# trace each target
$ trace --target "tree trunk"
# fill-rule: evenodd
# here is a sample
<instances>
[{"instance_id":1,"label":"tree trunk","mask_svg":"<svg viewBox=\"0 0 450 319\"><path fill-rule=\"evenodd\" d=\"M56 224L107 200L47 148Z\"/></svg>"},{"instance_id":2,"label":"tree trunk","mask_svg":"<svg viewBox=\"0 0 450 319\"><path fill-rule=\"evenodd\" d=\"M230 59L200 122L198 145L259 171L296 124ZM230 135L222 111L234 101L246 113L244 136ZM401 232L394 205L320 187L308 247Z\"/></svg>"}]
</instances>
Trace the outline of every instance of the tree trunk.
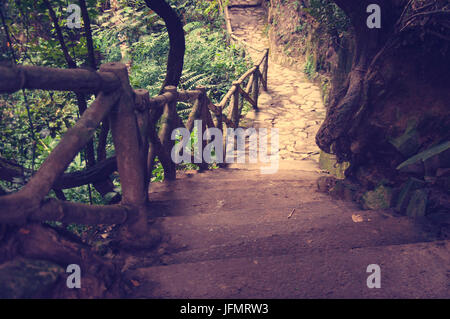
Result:
<instances>
[{"instance_id":1,"label":"tree trunk","mask_svg":"<svg viewBox=\"0 0 450 319\"><path fill-rule=\"evenodd\" d=\"M436 200L443 197L439 194L448 193L448 186L444 186L450 164L450 150L445 147L450 139L450 111L448 104L450 93L448 86L450 82L450 40L448 36L450 11L448 1L409 1L405 0L391 1L384 0L372 1L333 0L343 10L351 20L354 43L354 57L351 70L341 86L333 89L329 102L327 116L316 136L316 142L323 151L336 154L338 161L349 161L351 166L344 172L348 180L358 183L360 192L372 190L382 184L392 188L394 194L405 189L411 177L421 181L424 193L428 194L427 214L440 211L449 211L448 201ZM366 8L371 4L378 4L381 10L381 28L368 28L366 21L371 13L366 13ZM405 214L400 199L394 196L392 205ZM422 154L424 159L407 165L409 159ZM433 147L434 154L428 154Z\"/></svg>"},{"instance_id":2,"label":"tree trunk","mask_svg":"<svg viewBox=\"0 0 450 319\"><path fill-rule=\"evenodd\" d=\"M170 43L170 47L168 59L166 76L160 92L163 92L164 87L171 85L177 87L181 77L184 62L185 44L185 40L183 26L181 21L176 12L163 0L145 0L147 6L158 14L164 21L168 31Z\"/></svg>"}]
</instances>

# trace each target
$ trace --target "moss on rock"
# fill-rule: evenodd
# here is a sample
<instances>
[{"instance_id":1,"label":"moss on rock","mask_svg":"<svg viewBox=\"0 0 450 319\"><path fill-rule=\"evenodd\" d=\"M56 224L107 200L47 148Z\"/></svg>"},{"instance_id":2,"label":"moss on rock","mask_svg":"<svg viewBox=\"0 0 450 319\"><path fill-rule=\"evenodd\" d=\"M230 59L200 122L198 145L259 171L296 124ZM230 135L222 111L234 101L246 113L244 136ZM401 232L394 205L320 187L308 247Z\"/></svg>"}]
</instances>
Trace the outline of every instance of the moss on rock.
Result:
<instances>
[{"instance_id":1,"label":"moss on rock","mask_svg":"<svg viewBox=\"0 0 450 319\"><path fill-rule=\"evenodd\" d=\"M368 191L361 197L363 208L368 210L387 209L391 207L392 193L392 188L381 185L372 191Z\"/></svg>"},{"instance_id":2,"label":"moss on rock","mask_svg":"<svg viewBox=\"0 0 450 319\"><path fill-rule=\"evenodd\" d=\"M347 162L341 163L337 163L336 157L334 155L326 153L322 151L320 153L319 165L321 169L328 172L335 177L339 179L344 179L345 177L345 170L349 167L349 163Z\"/></svg>"}]
</instances>

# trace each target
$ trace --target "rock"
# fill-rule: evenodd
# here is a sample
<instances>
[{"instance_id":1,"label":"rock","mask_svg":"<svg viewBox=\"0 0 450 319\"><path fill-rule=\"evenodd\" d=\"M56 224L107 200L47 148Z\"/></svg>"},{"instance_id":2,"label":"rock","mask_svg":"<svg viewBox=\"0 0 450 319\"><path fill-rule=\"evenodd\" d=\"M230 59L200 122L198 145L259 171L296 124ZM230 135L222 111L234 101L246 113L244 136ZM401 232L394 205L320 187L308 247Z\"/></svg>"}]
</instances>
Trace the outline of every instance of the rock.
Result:
<instances>
[{"instance_id":1,"label":"rock","mask_svg":"<svg viewBox=\"0 0 450 319\"><path fill-rule=\"evenodd\" d=\"M56 283L61 275L65 273L63 268L58 265L47 261L26 259L19 258L4 263L0 265L0 298L5 299L38 298L43 298Z\"/></svg>"},{"instance_id":2,"label":"rock","mask_svg":"<svg viewBox=\"0 0 450 319\"><path fill-rule=\"evenodd\" d=\"M303 102L301 101L304 101L304 97L301 95L293 95L289 97L289 100L295 104L297 105Z\"/></svg>"},{"instance_id":3,"label":"rock","mask_svg":"<svg viewBox=\"0 0 450 319\"><path fill-rule=\"evenodd\" d=\"M316 90L314 90L308 95L308 99L312 100L313 101L321 101L322 99L322 97L320 91Z\"/></svg>"},{"instance_id":4,"label":"rock","mask_svg":"<svg viewBox=\"0 0 450 319\"><path fill-rule=\"evenodd\" d=\"M381 185L374 190L366 192L362 197L362 203L364 209L373 210L382 209L386 209L390 208L391 204L392 194L392 189L388 187Z\"/></svg>"},{"instance_id":5,"label":"rock","mask_svg":"<svg viewBox=\"0 0 450 319\"><path fill-rule=\"evenodd\" d=\"M305 139L309 136L308 135L306 132L300 131L296 131L294 134L298 140L296 141L300 140Z\"/></svg>"},{"instance_id":6,"label":"rock","mask_svg":"<svg viewBox=\"0 0 450 319\"><path fill-rule=\"evenodd\" d=\"M312 84L308 82L304 82L306 83L296 83L295 86L298 87L299 90L306 90L312 87Z\"/></svg>"},{"instance_id":7,"label":"rock","mask_svg":"<svg viewBox=\"0 0 450 319\"><path fill-rule=\"evenodd\" d=\"M276 127L285 128L292 128L293 126L294 125L290 122L280 122L276 124Z\"/></svg>"},{"instance_id":8,"label":"rock","mask_svg":"<svg viewBox=\"0 0 450 319\"><path fill-rule=\"evenodd\" d=\"M306 127L306 120L304 119L299 119L297 120L293 120L291 123L293 128L298 129L302 129Z\"/></svg>"},{"instance_id":9,"label":"rock","mask_svg":"<svg viewBox=\"0 0 450 319\"><path fill-rule=\"evenodd\" d=\"M358 187L355 185L347 181L343 180L336 180L335 186L330 189L330 194L333 198L340 199L348 201L352 201L354 199L354 195Z\"/></svg>"},{"instance_id":10,"label":"rock","mask_svg":"<svg viewBox=\"0 0 450 319\"><path fill-rule=\"evenodd\" d=\"M341 179L345 178L345 173L344 175L345 170L349 167L349 163L346 162L338 164L334 155L326 153L322 151L320 153L320 158L319 163L320 169L327 171L332 175L339 179Z\"/></svg>"},{"instance_id":11,"label":"rock","mask_svg":"<svg viewBox=\"0 0 450 319\"><path fill-rule=\"evenodd\" d=\"M328 193L336 184L337 179L333 177L327 176L322 176L317 179L317 185L318 191L324 193Z\"/></svg>"}]
</instances>

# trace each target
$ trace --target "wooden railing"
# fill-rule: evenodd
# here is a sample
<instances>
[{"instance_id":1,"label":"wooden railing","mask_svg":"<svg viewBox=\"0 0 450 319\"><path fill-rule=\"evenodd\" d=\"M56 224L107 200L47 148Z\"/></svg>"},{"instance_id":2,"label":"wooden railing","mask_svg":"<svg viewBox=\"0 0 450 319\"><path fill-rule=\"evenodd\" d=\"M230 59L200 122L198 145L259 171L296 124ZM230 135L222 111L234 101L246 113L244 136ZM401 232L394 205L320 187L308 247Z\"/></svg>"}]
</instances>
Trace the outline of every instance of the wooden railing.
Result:
<instances>
[{"instance_id":1,"label":"wooden railing","mask_svg":"<svg viewBox=\"0 0 450 319\"><path fill-rule=\"evenodd\" d=\"M142 209L147 203L148 189L156 156L163 166L166 180L176 179L176 167L171 158L171 151L174 145L171 134L175 128L185 127L192 132L195 120L202 119L202 135L208 127L214 127L223 131L223 125L238 128L244 99L257 109L260 84L267 90L268 50L264 50L260 60L235 82L219 104L211 103L204 86L190 91L179 90L172 86L167 86L162 94L150 99L148 91L140 89L133 90L130 85L126 65L119 63L111 63L103 64L98 72L79 69L64 69L30 66L0 67L0 93L11 93L24 89L70 91L96 94L96 99L82 115L75 125L66 132L59 143L38 170L18 192L0 197L0 223L15 224L23 224L30 220L42 221L47 220L85 224L121 224L127 222L138 226L144 224L145 214ZM122 202L116 205L104 206L87 205L46 198L51 189L64 189L92 183L109 175L117 168L122 188ZM101 122L109 119L116 155L99 163L85 171L65 174L64 172L74 158L93 137ZM194 105L185 124L177 114L176 103L181 102L190 102ZM203 162L198 164L203 170L208 167L208 163ZM158 122L162 124L157 131Z\"/></svg>"}]
</instances>

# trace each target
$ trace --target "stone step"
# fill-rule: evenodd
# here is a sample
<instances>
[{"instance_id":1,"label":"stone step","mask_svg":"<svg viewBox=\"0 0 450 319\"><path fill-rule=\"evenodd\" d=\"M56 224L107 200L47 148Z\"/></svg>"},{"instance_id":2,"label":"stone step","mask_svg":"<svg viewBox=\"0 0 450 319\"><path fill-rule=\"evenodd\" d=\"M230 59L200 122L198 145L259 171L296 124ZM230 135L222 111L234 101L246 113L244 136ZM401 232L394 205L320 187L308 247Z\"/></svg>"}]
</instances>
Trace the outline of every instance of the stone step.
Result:
<instances>
[{"instance_id":1,"label":"stone step","mask_svg":"<svg viewBox=\"0 0 450 319\"><path fill-rule=\"evenodd\" d=\"M184 189L188 187L195 189L210 189L211 185L221 189L222 186L226 187L230 185L234 187L246 187L242 182L257 183L279 183L288 181L302 183L305 185L310 185L316 181L319 177L324 175L317 169L315 163L304 161L279 161L279 168L276 174L263 174L250 164L241 164L245 167L242 169L236 169L232 167L239 164L227 164L227 168L221 169L208 170L203 172L193 171L177 171L177 180L173 181L167 181L160 183L152 183L150 191L152 193L167 191L171 192Z\"/></svg>"},{"instance_id":2,"label":"stone step","mask_svg":"<svg viewBox=\"0 0 450 319\"><path fill-rule=\"evenodd\" d=\"M138 298L232 298L240 299L249 298L283 298L287 299L296 298L450 298L450 268L449 241L355 248L343 248L324 251L320 250L272 256L219 259L199 262L176 264L164 266L142 268L128 272L129 276L140 283L131 296ZM367 284L368 275L367 267L373 264L379 265L381 272L381 289L368 289Z\"/></svg>"},{"instance_id":3,"label":"stone step","mask_svg":"<svg viewBox=\"0 0 450 319\"><path fill-rule=\"evenodd\" d=\"M316 250L328 251L336 249L393 245L431 241L436 239L436 234L426 231L425 225L419 225L404 217L388 217L372 212L368 214L361 211L364 221L356 223L351 219L351 213L344 217L337 215L333 216L331 211L324 213L311 213L297 212L301 217L288 219L286 214L269 218L252 222L248 219L241 217L241 221L236 220L236 215L228 220L221 219L215 224L205 224L201 221L172 220L162 224L162 230L171 237L165 249L167 254L162 257L162 262L166 264L193 262L216 259L258 256L272 256L293 253L302 253L306 254Z\"/></svg>"},{"instance_id":4,"label":"stone step","mask_svg":"<svg viewBox=\"0 0 450 319\"><path fill-rule=\"evenodd\" d=\"M315 191L317 187L317 178L321 175L316 172L310 171L281 170L275 175L266 175L254 170L243 170L227 169L211 171L199 174L184 174L184 178L171 182L152 184L150 196L149 214L155 217L160 216L178 216L198 214L208 214L228 210L253 209L265 210L283 208L289 210L301 203L322 201L327 202L331 200L324 194Z\"/></svg>"},{"instance_id":5,"label":"stone step","mask_svg":"<svg viewBox=\"0 0 450 319\"><path fill-rule=\"evenodd\" d=\"M320 171L320 168L317 161L309 160L279 160L278 167L278 171L274 175L278 175L280 171L287 171L291 170L293 171L310 172L314 172L316 173ZM242 164L237 163L228 165L229 168L234 169L252 171L261 171L261 167L270 167L270 163L250 164ZM319 177L319 175L316 176Z\"/></svg>"},{"instance_id":6,"label":"stone step","mask_svg":"<svg viewBox=\"0 0 450 319\"><path fill-rule=\"evenodd\" d=\"M160 194L160 199L155 195L151 198L148 211L150 215L154 217L169 216L182 216L200 214L210 214L231 211L262 210L279 209L290 211L301 203L303 204L327 201L328 199L325 194L317 193L311 193L311 188L307 187L292 187L289 192L286 191L280 192L280 187L273 186L259 190L255 189L251 190L245 189L226 190L219 192L204 192L192 191L187 194L172 193L171 199L167 193Z\"/></svg>"}]
</instances>

